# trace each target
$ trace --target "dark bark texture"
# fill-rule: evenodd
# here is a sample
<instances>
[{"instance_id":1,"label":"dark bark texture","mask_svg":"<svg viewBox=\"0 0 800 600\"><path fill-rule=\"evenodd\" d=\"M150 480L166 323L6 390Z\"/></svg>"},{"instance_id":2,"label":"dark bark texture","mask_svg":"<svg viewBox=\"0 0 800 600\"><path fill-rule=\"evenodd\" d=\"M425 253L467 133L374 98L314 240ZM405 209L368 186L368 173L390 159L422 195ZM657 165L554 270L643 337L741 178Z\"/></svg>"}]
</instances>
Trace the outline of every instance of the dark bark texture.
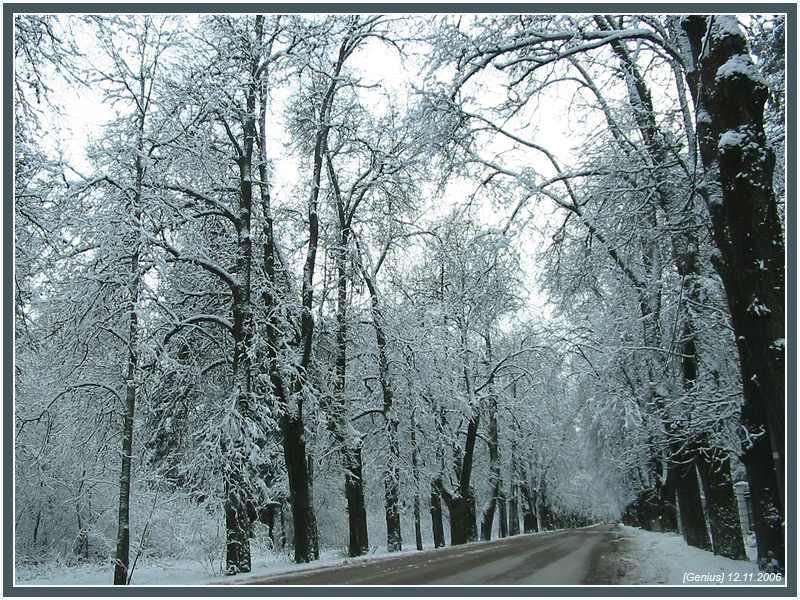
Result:
<instances>
[{"instance_id":1,"label":"dark bark texture","mask_svg":"<svg viewBox=\"0 0 800 600\"><path fill-rule=\"evenodd\" d=\"M687 458L670 467L676 474L676 489L679 507L679 514L683 536L688 545L705 550L712 550L712 545L708 533L703 506L701 501L699 483L693 459Z\"/></svg>"},{"instance_id":2,"label":"dark bark texture","mask_svg":"<svg viewBox=\"0 0 800 600\"><path fill-rule=\"evenodd\" d=\"M352 557L365 554L369 548L362 466L362 453L360 446L347 448L344 453L345 479L345 494L347 502L349 533L348 554Z\"/></svg>"},{"instance_id":3,"label":"dark bark texture","mask_svg":"<svg viewBox=\"0 0 800 600\"><path fill-rule=\"evenodd\" d=\"M468 422L466 439L463 453L456 467L456 474L458 478L458 490L452 495L442 488L442 495L447 505L450 515L451 539L451 545L458 545L476 541L478 537L475 498L471 486L471 478L475 446L479 422L479 418L476 413Z\"/></svg>"},{"instance_id":4,"label":"dark bark texture","mask_svg":"<svg viewBox=\"0 0 800 600\"><path fill-rule=\"evenodd\" d=\"M442 496L441 492L442 484L441 480L435 480L431 487L430 504L430 511L432 523L432 529L435 549L445 546L444 528L443 521Z\"/></svg>"},{"instance_id":5,"label":"dark bark texture","mask_svg":"<svg viewBox=\"0 0 800 600\"><path fill-rule=\"evenodd\" d=\"M705 184L714 237L718 250L715 266L724 284L739 354L744 394L743 423L753 435L765 430L768 449L761 440L744 446L742 459L746 466L751 489L757 494L765 492L761 502L754 503L762 531L759 548L759 556L771 556L784 565L782 538L762 522L782 520L785 504L784 488L785 458L785 355L784 328L785 250L778 205L773 189L774 153L768 144L764 130L764 107L769 92L748 55L746 39L733 18L724 16L713 17L697 15L683 19L682 25L688 37L693 62L686 77L697 109L697 136L706 179ZM777 507L769 496L777 493ZM764 473L765 469L773 470L774 478Z\"/></svg>"},{"instance_id":6,"label":"dark bark texture","mask_svg":"<svg viewBox=\"0 0 800 600\"><path fill-rule=\"evenodd\" d=\"M311 486L311 481L304 434L304 424L301 417L294 415L287 414L280 419L285 461L289 480L290 496L293 517L295 561L299 563L305 563L319 558L316 521L313 505Z\"/></svg>"},{"instance_id":7,"label":"dark bark texture","mask_svg":"<svg viewBox=\"0 0 800 600\"><path fill-rule=\"evenodd\" d=\"M696 462L705 494L714 553L735 560L745 560L746 556L736 497L734 492L729 459L724 453L718 450L713 450L708 453L700 452Z\"/></svg>"},{"instance_id":8,"label":"dark bark texture","mask_svg":"<svg viewBox=\"0 0 800 600\"><path fill-rule=\"evenodd\" d=\"M785 251L778 205L773 188L775 156L768 144L764 130L764 107L769 92L749 56L744 34L732 28L732 18L694 16L682 21L691 45L694 67L688 77L697 110L697 128L700 152L706 175L707 195L715 242L719 250L715 264L724 284L740 357L745 401L763 406L769 440L774 454L773 464L782 500L785 451L784 327Z\"/></svg>"}]
</instances>

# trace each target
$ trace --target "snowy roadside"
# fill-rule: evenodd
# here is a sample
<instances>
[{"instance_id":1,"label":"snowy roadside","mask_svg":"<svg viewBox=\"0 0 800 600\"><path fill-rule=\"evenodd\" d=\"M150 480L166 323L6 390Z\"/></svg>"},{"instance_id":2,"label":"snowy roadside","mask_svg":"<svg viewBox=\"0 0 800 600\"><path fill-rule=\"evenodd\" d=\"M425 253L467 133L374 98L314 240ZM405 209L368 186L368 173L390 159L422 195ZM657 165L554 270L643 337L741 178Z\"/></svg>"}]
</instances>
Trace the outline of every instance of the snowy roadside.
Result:
<instances>
[{"instance_id":1,"label":"snowy roadside","mask_svg":"<svg viewBox=\"0 0 800 600\"><path fill-rule=\"evenodd\" d=\"M221 565L212 565L209 561L191 560L159 560L152 563L142 562L135 568L131 584L139 586L180 586L203 585L218 583L237 584L237 579L284 574L311 568L330 567L347 564L353 561L363 561L392 556L386 549L377 549L371 553L356 559L344 557L338 552L322 553L321 559L309 564L296 564L286 557L266 553L262 556L254 556L252 560L252 572L232 577L226 577L220 574ZM113 584L113 571L109 566L98 564L88 564L76 566L17 567L15 575L15 586L48 586L53 587L76 586L104 586Z\"/></svg>"},{"instance_id":2,"label":"snowy roadside","mask_svg":"<svg viewBox=\"0 0 800 600\"><path fill-rule=\"evenodd\" d=\"M718 585L757 588L765 585L780 586L786 585L786 578L782 577L777 582L777 575L760 572L754 560L737 561L722 557L687 545L680 534L655 533L619 524L620 538L619 543L618 568L621 578L620 585Z\"/></svg>"},{"instance_id":3,"label":"snowy roadside","mask_svg":"<svg viewBox=\"0 0 800 600\"><path fill-rule=\"evenodd\" d=\"M618 549L601 568L616 571L616 577L610 577L616 585L657 586L674 586L718 585L755 588L765 585L786 585L786 578L779 580L759 572L754 560L734 561L687 545L679 534L654 533L618 524L616 531L618 539L612 540ZM390 554L383 548L377 548L371 554L355 559L343 557L341 553L329 552L310 565L299 565L290 561L288 556L279 556L268 553L253 557L253 572L233 577L225 577L219 574L221 564L213 565L208 561L190 560L159 561L151 563L140 562L135 570L132 583L138 586L186 586L224 583L235 585L253 577L278 575L309 569L372 561L397 557L397 553ZM103 586L112 584L112 571L107 565L94 564L71 567L17 567L15 580L17 586ZM400 554L417 553L409 549Z\"/></svg>"}]
</instances>

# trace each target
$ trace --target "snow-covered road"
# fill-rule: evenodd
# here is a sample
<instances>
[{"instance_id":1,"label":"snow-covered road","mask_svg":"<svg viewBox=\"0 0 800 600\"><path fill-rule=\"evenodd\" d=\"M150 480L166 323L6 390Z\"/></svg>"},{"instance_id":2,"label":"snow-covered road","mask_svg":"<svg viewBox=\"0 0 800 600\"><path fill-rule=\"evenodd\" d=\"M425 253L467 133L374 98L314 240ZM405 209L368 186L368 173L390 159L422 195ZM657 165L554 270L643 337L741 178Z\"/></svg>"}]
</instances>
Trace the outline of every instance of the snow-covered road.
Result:
<instances>
[{"instance_id":1,"label":"snow-covered road","mask_svg":"<svg viewBox=\"0 0 800 600\"><path fill-rule=\"evenodd\" d=\"M312 568L278 576L238 579L235 584L269 585L544 585L613 584L616 571L610 563L619 534L614 525L596 525L592 527L518 536L501 540L375 559L355 560L348 564L334 567Z\"/></svg>"}]
</instances>

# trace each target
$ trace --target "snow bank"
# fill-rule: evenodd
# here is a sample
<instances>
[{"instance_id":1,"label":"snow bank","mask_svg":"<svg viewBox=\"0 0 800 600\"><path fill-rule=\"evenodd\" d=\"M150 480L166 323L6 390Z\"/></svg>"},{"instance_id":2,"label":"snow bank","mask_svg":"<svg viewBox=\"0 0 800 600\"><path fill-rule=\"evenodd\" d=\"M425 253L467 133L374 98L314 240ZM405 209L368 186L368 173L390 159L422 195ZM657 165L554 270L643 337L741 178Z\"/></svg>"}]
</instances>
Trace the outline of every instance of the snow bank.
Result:
<instances>
[{"instance_id":1,"label":"snow bank","mask_svg":"<svg viewBox=\"0 0 800 600\"><path fill-rule=\"evenodd\" d=\"M213 565L211 561L185 560L158 560L151 563L140 561L134 570L132 584L139 586L181 586L204 585L215 583L236 584L240 581L257 576L277 575L307 569L346 564L351 562L399 555L382 548L377 548L367 556L354 559L343 557L341 553L333 551L323 552L320 559L308 564L295 564L289 556L266 553L260 556L254 553L251 573L228 577L221 574L223 566L221 561ZM86 564L77 566L24 566L15 568L15 586L40 586L57 587L80 586L111 586L113 582L113 569L107 564Z\"/></svg>"},{"instance_id":2,"label":"snow bank","mask_svg":"<svg viewBox=\"0 0 800 600\"><path fill-rule=\"evenodd\" d=\"M655 533L620 525L622 549L619 560L625 573L622 584L641 585L673 585L680 586L715 585L756 588L766 585L786 586L786 577L777 582L774 575L760 572L754 560L735 561L687 545L680 534Z\"/></svg>"}]
</instances>

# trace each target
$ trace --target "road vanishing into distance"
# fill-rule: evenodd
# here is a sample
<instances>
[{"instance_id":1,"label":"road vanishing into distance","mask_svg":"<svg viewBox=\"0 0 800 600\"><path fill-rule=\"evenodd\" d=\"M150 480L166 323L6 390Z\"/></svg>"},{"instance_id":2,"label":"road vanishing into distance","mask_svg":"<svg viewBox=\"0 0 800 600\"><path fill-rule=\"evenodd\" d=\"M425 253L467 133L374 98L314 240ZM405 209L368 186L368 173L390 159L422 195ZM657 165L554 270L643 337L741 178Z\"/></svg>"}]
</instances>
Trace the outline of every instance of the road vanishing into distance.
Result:
<instances>
[{"instance_id":1,"label":"road vanishing into distance","mask_svg":"<svg viewBox=\"0 0 800 600\"><path fill-rule=\"evenodd\" d=\"M516 536L499 540L384 557L351 559L347 564L304 569L278 575L243 578L229 584L240 585L310 586L319 585L365 585L372 586L405 585L599 585L614 584L617 571L613 557L622 535L613 524L602 524L589 527Z\"/></svg>"}]
</instances>

